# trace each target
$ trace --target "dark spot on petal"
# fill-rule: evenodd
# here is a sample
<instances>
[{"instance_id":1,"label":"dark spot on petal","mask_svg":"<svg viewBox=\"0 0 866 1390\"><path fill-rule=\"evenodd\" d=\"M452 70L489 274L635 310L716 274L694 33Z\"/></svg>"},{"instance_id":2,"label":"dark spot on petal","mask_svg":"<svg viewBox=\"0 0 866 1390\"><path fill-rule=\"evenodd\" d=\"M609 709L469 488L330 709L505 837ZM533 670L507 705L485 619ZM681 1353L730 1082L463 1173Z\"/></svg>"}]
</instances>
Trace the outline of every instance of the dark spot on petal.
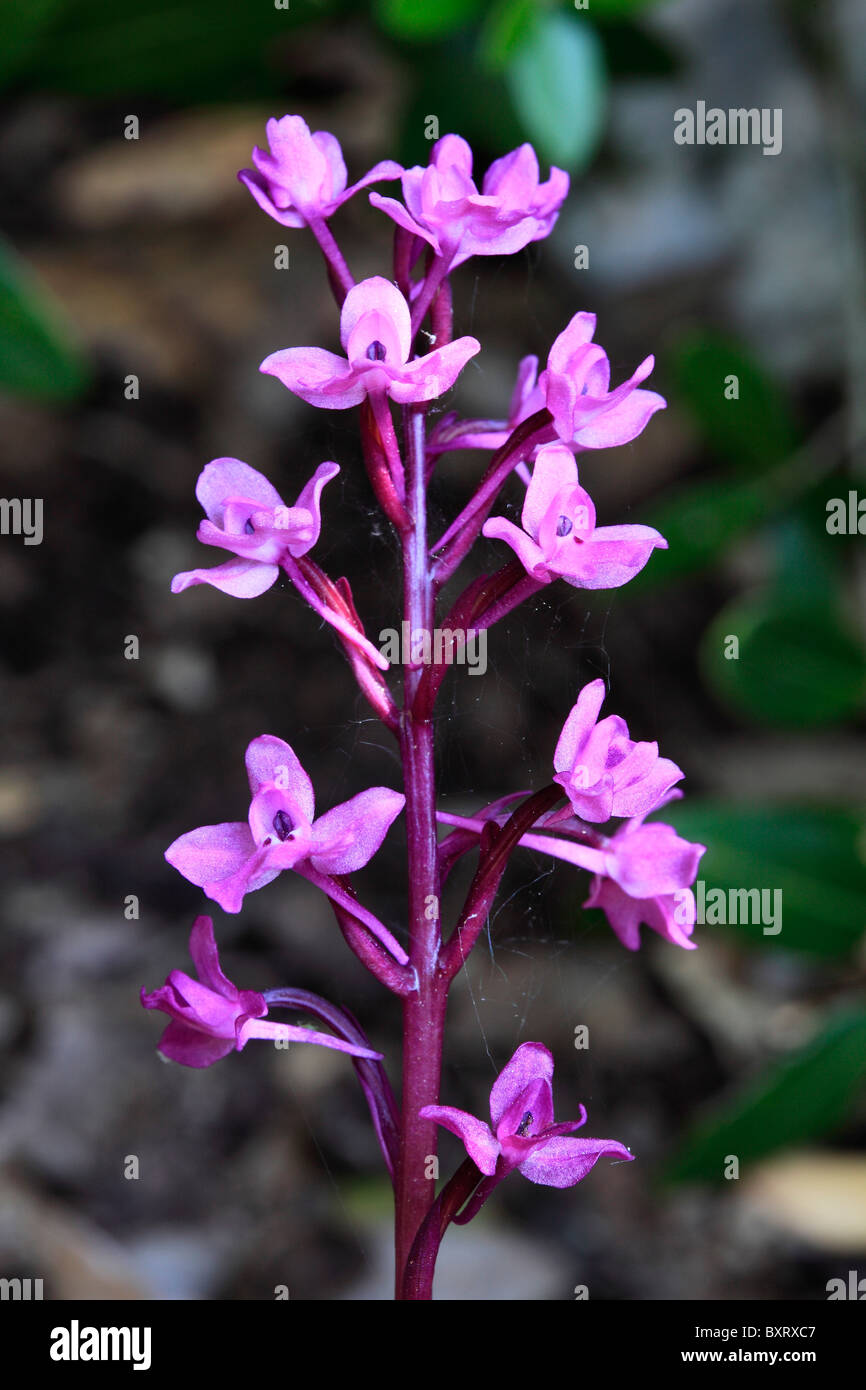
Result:
<instances>
[{"instance_id":1,"label":"dark spot on petal","mask_svg":"<svg viewBox=\"0 0 866 1390\"><path fill-rule=\"evenodd\" d=\"M366 354L367 358L372 361L384 361L386 357L386 349L383 343L379 340L375 340L367 346Z\"/></svg>"},{"instance_id":2,"label":"dark spot on petal","mask_svg":"<svg viewBox=\"0 0 866 1390\"><path fill-rule=\"evenodd\" d=\"M569 535L573 529L573 524L569 517L565 515L561 515L557 523L556 534L559 537L564 537Z\"/></svg>"},{"instance_id":3,"label":"dark spot on petal","mask_svg":"<svg viewBox=\"0 0 866 1390\"><path fill-rule=\"evenodd\" d=\"M268 836L262 843L262 847L268 846L272 841L272 837Z\"/></svg>"},{"instance_id":4,"label":"dark spot on petal","mask_svg":"<svg viewBox=\"0 0 866 1390\"><path fill-rule=\"evenodd\" d=\"M533 1116L531 1111L526 1111L516 1131L516 1135L521 1137L526 1136L527 1131L533 1120Z\"/></svg>"},{"instance_id":5,"label":"dark spot on petal","mask_svg":"<svg viewBox=\"0 0 866 1390\"><path fill-rule=\"evenodd\" d=\"M283 809L277 811L273 819L272 825L275 832L280 841L286 841L294 828L294 824L290 817Z\"/></svg>"}]
</instances>

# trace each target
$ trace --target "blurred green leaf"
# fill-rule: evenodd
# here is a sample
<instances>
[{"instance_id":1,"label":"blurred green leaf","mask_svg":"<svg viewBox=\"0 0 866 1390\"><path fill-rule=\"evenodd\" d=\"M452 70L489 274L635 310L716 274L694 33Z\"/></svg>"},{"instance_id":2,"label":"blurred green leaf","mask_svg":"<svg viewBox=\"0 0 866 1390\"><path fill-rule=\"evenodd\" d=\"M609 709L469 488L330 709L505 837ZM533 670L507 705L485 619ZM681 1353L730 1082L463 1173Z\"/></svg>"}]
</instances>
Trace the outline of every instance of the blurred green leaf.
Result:
<instances>
[{"instance_id":1,"label":"blurred green leaf","mask_svg":"<svg viewBox=\"0 0 866 1390\"><path fill-rule=\"evenodd\" d=\"M2 44L0 48L0 83L8 81L29 54L39 43L43 32L60 7L67 0L29 0L25 3L12 3L8 0L2 9Z\"/></svg>"},{"instance_id":2,"label":"blurred green leaf","mask_svg":"<svg viewBox=\"0 0 866 1390\"><path fill-rule=\"evenodd\" d=\"M9 248L0 244L0 389L36 399L61 401L76 397L87 383L87 372L83 360L74 347L57 311L26 267Z\"/></svg>"},{"instance_id":3,"label":"blurred green leaf","mask_svg":"<svg viewBox=\"0 0 866 1390\"><path fill-rule=\"evenodd\" d=\"M521 44L535 14L535 0L501 0L490 8L481 31L480 40L480 53L482 62L491 69L497 70L503 67Z\"/></svg>"},{"instance_id":4,"label":"blurred green leaf","mask_svg":"<svg viewBox=\"0 0 866 1390\"><path fill-rule=\"evenodd\" d=\"M659 5L659 0L590 0L586 7L586 11L594 19L618 18L631 16Z\"/></svg>"},{"instance_id":5,"label":"blurred green leaf","mask_svg":"<svg viewBox=\"0 0 866 1390\"><path fill-rule=\"evenodd\" d=\"M514 112L509 94L501 73L480 69L472 45L456 39L445 48L426 50L415 71L410 102L403 124L400 149L396 156L405 165L428 164L432 144L425 137L426 118L432 113L436 113L441 134L459 133L473 145L499 155L518 145L525 136ZM481 176L481 164L476 167L476 177Z\"/></svg>"},{"instance_id":6,"label":"blurred green leaf","mask_svg":"<svg viewBox=\"0 0 866 1390\"><path fill-rule=\"evenodd\" d=\"M841 1124L866 1079L866 1010L837 1014L809 1044L720 1104L689 1134L664 1175L671 1181L722 1180L727 1155L737 1155L741 1166L775 1151L830 1133Z\"/></svg>"},{"instance_id":7,"label":"blurred green leaf","mask_svg":"<svg viewBox=\"0 0 866 1390\"><path fill-rule=\"evenodd\" d=\"M748 475L769 469L785 460L797 444L797 431L784 395L755 360L741 345L714 334L693 334L680 342L671 355L676 393L701 428L708 445L718 456ZM733 375L737 378L738 398L726 399L726 383Z\"/></svg>"},{"instance_id":8,"label":"blurred green leaf","mask_svg":"<svg viewBox=\"0 0 866 1390\"><path fill-rule=\"evenodd\" d=\"M824 726L845 720L862 705L866 691L866 659L857 638L831 612L780 602L778 595L761 596L737 599L718 615L703 637L700 652L701 667L708 684L718 697L740 714L765 725L795 728ZM724 656L732 637L738 641L738 657Z\"/></svg>"},{"instance_id":9,"label":"blurred green leaf","mask_svg":"<svg viewBox=\"0 0 866 1390\"><path fill-rule=\"evenodd\" d=\"M697 876L704 884L705 917L713 917L711 890L755 889L781 892L781 932L765 936L761 922L708 923L697 930L733 930L756 944L776 945L821 957L842 957L857 949L866 934L866 843L863 820L853 813L838 808L743 805L739 803L684 801L665 806L661 819L671 822L685 838L707 845ZM725 915L748 916L733 899L737 911ZM771 897L766 902L772 911L775 900Z\"/></svg>"},{"instance_id":10,"label":"blurred green leaf","mask_svg":"<svg viewBox=\"0 0 866 1390\"><path fill-rule=\"evenodd\" d=\"M397 37L424 41L445 36L463 27L474 19L483 8L483 0L435 0L431 3L426 3L422 0L375 0L374 13L382 28Z\"/></svg>"},{"instance_id":11,"label":"blurred green leaf","mask_svg":"<svg viewBox=\"0 0 866 1390\"><path fill-rule=\"evenodd\" d=\"M239 5L236 0L211 0L204 6L197 0L137 0L134 6L118 6L115 0L69 0L43 29L40 41L29 54L25 75L40 86L94 96L121 95L125 98L148 94L186 102L214 100L261 99L278 94L284 85L276 60L276 49L284 36L312 20L320 21L341 7L340 0L319 0L314 4L295 0L287 10L276 9L272 2L251 6Z\"/></svg>"},{"instance_id":12,"label":"blurred green leaf","mask_svg":"<svg viewBox=\"0 0 866 1390\"><path fill-rule=\"evenodd\" d=\"M517 115L542 158L573 171L587 166L601 139L605 114L607 81L602 47L593 27L584 20L553 11L541 11L529 27L520 46L505 66L506 78Z\"/></svg>"}]
</instances>

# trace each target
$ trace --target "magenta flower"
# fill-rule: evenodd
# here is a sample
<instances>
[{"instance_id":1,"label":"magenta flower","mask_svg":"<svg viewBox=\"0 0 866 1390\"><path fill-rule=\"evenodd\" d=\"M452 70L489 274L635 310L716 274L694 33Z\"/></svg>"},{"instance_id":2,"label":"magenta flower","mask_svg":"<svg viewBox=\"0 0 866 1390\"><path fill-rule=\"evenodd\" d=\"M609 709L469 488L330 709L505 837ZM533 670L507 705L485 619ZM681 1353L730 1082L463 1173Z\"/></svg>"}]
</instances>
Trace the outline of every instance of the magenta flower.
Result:
<instances>
[{"instance_id":1,"label":"magenta flower","mask_svg":"<svg viewBox=\"0 0 866 1390\"><path fill-rule=\"evenodd\" d=\"M697 918L692 887L705 846L682 839L670 825L655 822L645 825L643 814L631 818L610 837L591 829L582 819L554 810L541 816L531 830L520 838L519 845L591 872L590 897L582 906L603 908L615 933L628 949L637 950L640 944L639 924L644 923L672 943L693 950L696 943L689 941ZM437 811L437 821L481 835L490 821L504 825L515 803L526 793L512 793L484 808L472 817ZM653 810L682 795L674 786L661 797Z\"/></svg>"},{"instance_id":2,"label":"magenta flower","mask_svg":"<svg viewBox=\"0 0 866 1390\"><path fill-rule=\"evenodd\" d=\"M360 404L367 395L387 396L399 403L430 401L451 388L466 362L481 349L477 339L465 336L421 357L409 360L412 339L410 310L402 294L392 283L377 275L350 288L342 307L340 335L346 358L316 347L289 348L272 354L261 363L261 371L275 376L291 391L310 404L329 409L345 409Z\"/></svg>"},{"instance_id":3,"label":"magenta flower","mask_svg":"<svg viewBox=\"0 0 866 1390\"><path fill-rule=\"evenodd\" d=\"M571 810L564 813L564 818L572 813L592 822L604 822L612 816L631 817L648 813L658 805L672 786L685 775L671 760L659 757L657 742L635 742L630 739L627 725L620 716L610 715L598 723L598 715L605 696L604 680L597 679L584 687L564 726L554 753L555 781L563 787L571 803Z\"/></svg>"},{"instance_id":4,"label":"magenta flower","mask_svg":"<svg viewBox=\"0 0 866 1390\"><path fill-rule=\"evenodd\" d=\"M228 913L239 912L245 894L265 886L285 870L294 870L313 882L362 921L402 965L407 955L386 928L341 889L332 876L348 874L364 866L379 848L390 826L404 807L405 796L387 787L371 787L316 819L312 784L291 747L279 738L267 735L254 739L247 748L245 759L252 799L247 822L207 825L182 835L166 850L165 859Z\"/></svg>"},{"instance_id":5,"label":"magenta flower","mask_svg":"<svg viewBox=\"0 0 866 1390\"><path fill-rule=\"evenodd\" d=\"M505 255L514 253L549 234L569 189L568 174L553 167L548 181L539 183L539 166L534 150L527 143L492 164L484 177L480 194L472 176L472 150L465 140L453 134L442 137L434 146L428 167L413 166L401 174L404 203L373 193L369 201L403 228L426 241L452 269L474 255Z\"/></svg>"},{"instance_id":6,"label":"magenta flower","mask_svg":"<svg viewBox=\"0 0 866 1390\"><path fill-rule=\"evenodd\" d=\"M503 540L512 548L531 577L544 584L561 577L576 588L607 589L622 586L644 567L654 547L667 548L666 540L653 528L638 524L595 528L595 508L587 492L579 486L577 466L570 450L560 443L540 448L524 501L521 529L503 517L491 517L481 529L485 537Z\"/></svg>"},{"instance_id":7,"label":"magenta flower","mask_svg":"<svg viewBox=\"0 0 866 1390\"><path fill-rule=\"evenodd\" d=\"M645 924L671 943L693 950L697 944L690 940L696 921L695 899L691 887L696 877L699 860L707 849L703 845L686 841L669 825L656 822L645 825L640 814L623 825L604 846L604 872L594 875L589 896L583 907L601 907L617 936L628 949L637 950L640 944L640 924Z\"/></svg>"},{"instance_id":8,"label":"magenta flower","mask_svg":"<svg viewBox=\"0 0 866 1390\"><path fill-rule=\"evenodd\" d=\"M581 1104L579 1120L555 1123L552 1096L553 1057L549 1050L539 1042L526 1042L518 1048L493 1085L490 1096L490 1125L465 1111L440 1105L425 1106L418 1114L445 1127L463 1140L467 1153L483 1175L501 1177L516 1168L532 1183L561 1188L573 1186L587 1175L601 1156L607 1154L628 1162L634 1157L618 1140L566 1138L585 1123L587 1113Z\"/></svg>"},{"instance_id":9,"label":"magenta flower","mask_svg":"<svg viewBox=\"0 0 866 1390\"><path fill-rule=\"evenodd\" d=\"M591 341L596 325L596 315L579 311L555 341L549 353L546 369L538 376L538 357L530 356L521 359L507 421L463 421L443 432L449 447L501 449L517 426L541 410L547 409L553 417L553 427L560 440L574 449L603 448L625 444L639 436L653 413L667 405L662 395L637 388L653 369L654 356L647 357L628 381L609 392L610 364L604 349ZM434 447L439 442L434 433Z\"/></svg>"},{"instance_id":10,"label":"magenta flower","mask_svg":"<svg viewBox=\"0 0 866 1390\"><path fill-rule=\"evenodd\" d=\"M197 1069L209 1066L235 1049L241 1051L250 1039L284 1040L309 1043L334 1049L362 1058L377 1059L382 1055L359 1044L351 1043L317 1030L265 1021L268 1009L264 996L259 992L238 990L221 972L211 917L199 916L192 926L189 947L198 980L177 969L170 973L164 986L149 994L142 988L141 1003L147 1009L157 1009L169 1015L171 1019L158 1044L158 1051L171 1060Z\"/></svg>"},{"instance_id":11,"label":"magenta flower","mask_svg":"<svg viewBox=\"0 0 866 1390\"><path fill-rule=\"evenodd\" d=\"M208 518L200 524L196 537L200 542L227 550L238 557L221 565L177 574L171 583L172 592L179 593L192 586L205 583L239 598L253 598L271 588L279 575L281 562L286 553L297 558L308 552L317 542L321 527L320 502L323 487L341 471L335 462L323 462L303 489L293 507L286 506L267 478L245 463L233 458L220 458L208 463L199 476L195 493Z\"/></svg>"},{"instance_id":12,"label":"magenta flower","mask_svg":"<svg viewBox=\"0 0 866 1390\"><path fill-rule=\"evenodd\" d=\"M549 353L546 369L538 384L561 441L583 448L606 448L628 443L640 434L652 414L666 405L664 398L656 393L638 388L654 368L654 356L648 356L629 379L609 392L610 364L604 349L591 342L596 326L596 315L579 311L556 339ZM528 391L524 407L527 414L539 408L532 393Z\"/></svg>"},{"instance_id":13,"label":"magenta flower","mask_svg":"<svg viewBox=\"0 0 866 1390\"><path fill-rule=\"evenodd\" d=\"M342 204L362 188L374 182L399 178L403 167L391 160L379 162L357 183L347 188L347 173L339 142L332 134L322 131L311 133L305 121L298 115L287 115L279 119L269 119L266 128L270 150L263 150L256 146L251 154L255 169L239 171L238 176L264 211L284 226L296 228L328 218Z\"/></svg>"}]
</instances>

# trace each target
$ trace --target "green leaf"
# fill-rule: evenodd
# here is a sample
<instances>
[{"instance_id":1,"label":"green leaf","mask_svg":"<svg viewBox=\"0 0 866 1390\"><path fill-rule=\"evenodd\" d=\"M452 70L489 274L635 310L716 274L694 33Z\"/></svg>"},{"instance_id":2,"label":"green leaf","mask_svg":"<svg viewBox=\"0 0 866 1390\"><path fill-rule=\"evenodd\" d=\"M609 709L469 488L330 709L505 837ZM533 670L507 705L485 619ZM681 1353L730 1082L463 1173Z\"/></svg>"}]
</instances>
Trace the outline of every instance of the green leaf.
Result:
<instances>
[{"instance_id":1,"label":"green leaf","mask_svg":"<svg viewBox=\"0 0 866 1390\"><path fill-rule=\"evenodd\" d=\"M438 116L440 133L459 132L474 146L503 153L519 144L524 136L513 110L501 74L479 69L473 55L454 43L445 53L432 53L416 71L410 104L404 118L400 146L394 155L407 167L417 164L428 165L432 143L424 135L426 120L430 112Z\"/></svg>"},{"instance_id":2,"label":"green leaf","mask_svg":"<svg viewBox=\"0 0 866 1390\"><path fill-rule=\"evenodd\" d=\"M502 68L521 45L533 21L535 13L535 0L502 0L492 6L485 20L480 37L480 56L483 64L494 71Z\"/></svg>"},{"instance_id":3,"label":"green leaf","mask_svg":"<svg viewBox=\"0 0 866 1390\"><path fill-rule=\"evenodd\" d=\"M51 301L24 265L9 248L0 244L0 389L36 399L65 401L80 393L87 381L86 367Z\"/></svg>"},{"instance_id":4,"label":"green leaf","mask_svg":"<svg viewBox=\"0 0 866 1390\"><path fill-rule=\"evenodd\" d=\"M697 890L707 924L697 926L698 937L702 931L735 932L753 945L778 946L825 958L844 957L857 950L866 935L866 829L861 818L849 811L827 807L812 808L715 802L683 801L665 807L660 819L672 823L682 836L708 846L700 863L698 879L705 887ZM723 916L713 904L725 904L725 917L763 917L754 898L748 907L730 896L733 890L766 890L767 917L776 916L775 907L781 904L781 931L764 934L764 926L774 926L770 921L736 921L714 925L713 916ZM721 888L725 900L710 896Z\"/></svg>"},{"instance_id":5,"label":"green leaf","mask_svg":"<svg viewBox=\"0 0 866 1390\"><path fill-rule=\"evenodd\" d=\"M585 9L594 20L605 20L609 18L626 18L651 8L659 3L659 0L587 0L585 5L575 5L575 9Z\"/></svg>"},{"instance_id":6,"label":"green leaf","mask_svg":"<svg viewBox=\"0 0 866 1390\"><path fill-rule=\"evenodd\" d=\"M647 566L627 586L623 593L633 595L707 567L759 525L776 517L816 486L815 458L808 449L799 449L774 469L757 477L741 479L713 478L686 485L642 514L641 521L658 529L668 542L668 550L656 550Z\"/></svg>"},{"instance_id":7,"label":"green leaf","mask_svg":"<svg viewBox=\"0 0 866 1390\"><path fill-rule=\"evenodd\" d=\"M838 1129L866 1080L866 1010L840 1013L807 1045L716 1106L687 1137L664 1175L671 1181L722 1180L727 1155L735 1155L743 1166L779 1149L803 1143Z\"/></svg>"},{"instance_id":8,"label":"green leaf","mask_svg":"<svg viewBox=\"0 0 866 1390\"><path fill-rule=\"evenodd\" d=\"M483 6L481 0L375 0L374 13L381 27L398 38L423 41L444 37L462 28L476 18Z\"/></svg>"},{"instance_id":9,"label":"green leaf","mask_svg":"<svg viewBox=\"0 0 866 1390\"><path fill-rule=\"evenodd\" d=\"M737 713L764 725L792 728L821 727L844 721L860 708L866 696L866 658L857 639L830 610L791 603L781 594L737 599L718 615L701 640L700 663L705 679L718 698Z\"/></svg>"},{"instance_id":10,"label":"green leaf","mask_svg":"<svg viewBox=\"0 0 866 1390\"><path fill-rule=\"evenodd\" d=\"M2 44L0 48L0 83L7 82L29 55L38 45L47 26L65 0L29 0L25 3L12 3L8 0L3 9L2 30Z\"/></svg>"},{"instance_id":11,"label":"green leaf","mask_svg":"<svg viewBox=\"0 0 866 1390\"><path fill-rule=\"evenodd\" d=\"M743 347L718 335L701 333L691 335L679 343L672 356L676 394L695 419L714 453L748 475L767 470L785 461L797 443L797 431L784 395ZM730 392L736 389L737 397L729 399ZM736 377L736 388L730 381Z\"/></svg>"},{"instance_id":12,"label":"green leaf","mask_svg":"<svg viewBox=\"0 0 866 1390\"><path fill-rule=\"evenodd\" d=\"M135 5L118 5L115 0L75 0L58 11L56 18L43 29L40 41L29 55L25 75L42 89L56 89L92 96L118 95L127 99L150 94L184 102L241 99L261 100L281 93L285 84L275 48L301 25L324 19L337 8L341 0L292 0L289 10L276 9L272 0L252 6L239 5L236 0L211 0L204 6L197 0L136 0Z\"/></svg>"},{"instance_id":13,"label":"green leaf","mask_svg":"<svg viewBox=\"0 0 866 1390\"><path fill-rule=\"evenodd\" d=\"M517 115L543 159L574 171L586 166L597 149L603 131L607 81L602 47L592 26L585 21L552 11L538 13L521 44L506 65L506 78Z\"/></svg>"}]
</instances>

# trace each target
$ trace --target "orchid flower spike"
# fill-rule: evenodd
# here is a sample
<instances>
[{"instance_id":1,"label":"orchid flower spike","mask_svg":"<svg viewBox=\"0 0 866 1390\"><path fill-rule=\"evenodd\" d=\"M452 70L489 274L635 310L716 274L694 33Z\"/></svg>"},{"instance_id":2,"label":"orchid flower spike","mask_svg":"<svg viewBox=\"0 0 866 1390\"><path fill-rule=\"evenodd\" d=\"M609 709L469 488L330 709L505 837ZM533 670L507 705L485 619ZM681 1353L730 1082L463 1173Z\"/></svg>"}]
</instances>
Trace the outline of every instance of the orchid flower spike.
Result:
<instances>
[{"instance_id":1,"label":"orchid flower spike","mask_svg":"<svg viewBox=\"0 0 866 1390\"><path fill-rule=\"evenodd\" d=\"M245 754L251 797L248 821L202 826L177 838L165 853L167 861L227 912L239 913L245 894L267 885L284 870L294 870L316 884L364 923L401 964L407 962L406 953L385 927L336 884L333 877L348 874L364 866L379 848L389 828L404 807L405 796L387 787L371 787L316 819L313 786L291 747L279 738L267 735L252 740Z\"/></svg>"},{"instance_id":2,"label":"orchid flower spike","mask_svg":"<svg viewBox=\"0 0 866 1390\"><path fill-rule=\"evenodd\" d=\"M607 589L622 586L645 566L654 548L667 548L667 542L654 528L642 525L595 527L595 504L579 484L577 466L570 450L562 444L548 444L539 450L522 511L522 529L501 516L488 519L481 530L485 537L502 540L512 548L529 575L544 585L560 577L576 588Z\"/></svg>"},{"instance_id":3,"label":"orchid flower spike","mask_svg":"<svg viewBox=\"0 0 866 1390\"><path fill-rule=\"evenodd\" d=\"M420 1109L421 1117L434 1121L461 1138L469 1156L485 1177L504 1176L515 1168L525 1177L536 1184L560 1188L571 1187L584 1178L604 1154L629 1162L634 1157L625 1146L615 1140L567 1137L586 1122L586 1111L581 1104L577 1120L555 1123L552 1096L553 1056L543 1044L529 1041L520 1046L495 1081L490 1094L490 1124L462 1110L437 1104Z\"/></svg>"},{"instance_id":4,"label":"orchid flower spike","mask_svg":"<svg viewBox=\"0 0 866 1390\"><path fill-rule=\"evenodd\" d=\"M267 1021L268 1006L262 993L239 990L221 971L211 917L202 915L195 919L190 936L189 949L198 978L193 978L178 969L170 973L164 986L149 994L142 988L141 1001L143 1008L159 1010L169 1015L171 1020L162 1035L157 1048L167 1059L199 1069L208 1066L235 1050L241 1051L250 1039L311 1043L347 1053L353 1056L376 1060L383 1054L317 1030Z\"/></svg>"},{"instance_id":5,"label":"orchid flower spike","mask_svg":"<svg viewBox=\"0 0 866 1390\"><path fill-rule=\"evenodd\" d=\"M311 133L305 121L298 115L287 115L279 119L269 119L266 128L270 150L263 150L256 146L252 152L253 170L244 169L237 174L261 208L283 226L297 228L328 218L340 206L362 188L374 182L399 178L403 167L390 160L379 162L360 180L347 189L347 172L340 145L335 136L323 131Z\"/></svg>"},{"instance_id":6,"label":"orchid flower spike","mask_svg":"<svg viewBox=\"0 0 866 1390\"><path fill-rule=\"evenodd\" d=\"M403 295L392 283L377 275L350 288L342 307L340 335L346 358L316 347L295 347L274 352L262 362L260 371L277 377L287 388L311 405L329 409L346 409L358 405L368 396L388 397L401 404L430 401L449 390L467 361L480 350L480 343L473 337L465 336L425 355L409 360L412 338L410 310Z\"/></svg>"}]
</instances>

